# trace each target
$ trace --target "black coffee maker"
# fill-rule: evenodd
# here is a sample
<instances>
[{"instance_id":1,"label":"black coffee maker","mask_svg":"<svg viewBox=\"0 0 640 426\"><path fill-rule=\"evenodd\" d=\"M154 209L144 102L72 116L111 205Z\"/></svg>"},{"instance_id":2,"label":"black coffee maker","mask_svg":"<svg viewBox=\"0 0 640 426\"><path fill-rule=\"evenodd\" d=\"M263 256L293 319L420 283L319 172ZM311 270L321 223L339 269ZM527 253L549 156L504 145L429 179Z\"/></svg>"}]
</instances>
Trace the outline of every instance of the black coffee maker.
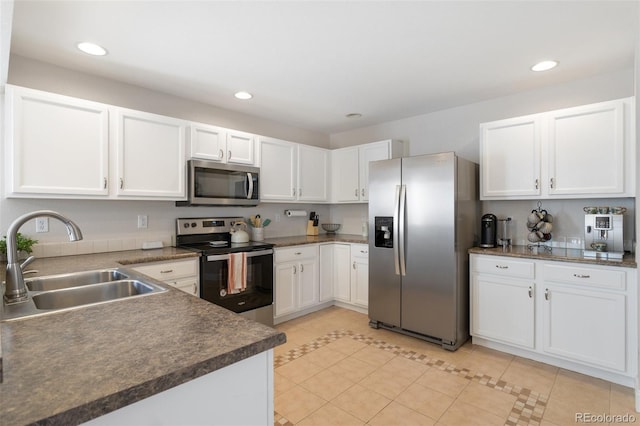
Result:
<instances>
[{"instance_id":1,"label":"black coffee maker","mask_svg":"<svg viewBox=\"0 0 640 426\"><path fill-rule=\"evenodd\" d=\"M492 214L484 214L481 219L481 240L480 247L487 248L491 248L496 247L497 243L497 217Z\"/></svg>"}]
</instances>

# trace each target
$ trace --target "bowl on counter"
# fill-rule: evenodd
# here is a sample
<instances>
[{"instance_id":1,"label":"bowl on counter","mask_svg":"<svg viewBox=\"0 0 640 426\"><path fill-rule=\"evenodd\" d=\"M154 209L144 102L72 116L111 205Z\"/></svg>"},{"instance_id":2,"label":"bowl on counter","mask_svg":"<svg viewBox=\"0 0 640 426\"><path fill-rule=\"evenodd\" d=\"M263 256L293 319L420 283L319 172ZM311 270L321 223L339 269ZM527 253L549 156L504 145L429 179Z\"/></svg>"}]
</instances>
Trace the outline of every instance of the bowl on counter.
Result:
<instances>
[{"instance_id":1,"label":"bowl on counter","mask_svg":"<svg viewBox=\"0 0 640 426\"><path fill-rule=\"evenodd\" d=\"M327 233L328 234L335 234L337 230L341 227L341 224L324 223L320 225Z\"/></svg>"}]
</instances>

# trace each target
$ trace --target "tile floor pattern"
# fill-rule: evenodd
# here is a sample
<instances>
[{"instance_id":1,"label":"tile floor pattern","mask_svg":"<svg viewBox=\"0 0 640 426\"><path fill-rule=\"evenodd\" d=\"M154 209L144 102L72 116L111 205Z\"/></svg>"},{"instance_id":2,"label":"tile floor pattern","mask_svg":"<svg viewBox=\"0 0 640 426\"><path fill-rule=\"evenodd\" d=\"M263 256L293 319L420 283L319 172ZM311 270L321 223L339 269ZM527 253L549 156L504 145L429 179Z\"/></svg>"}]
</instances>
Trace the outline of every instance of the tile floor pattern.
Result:
<instances>
[{"instance_id":1,"label":"tile floor pattern","mask_svg":"<svg viewBox=\"0 0 640 426\"><path fill-rule=\"evenodd\" d=\"M275 425L510 425L562 426L576 423L576 414L634 416L640 424L640 414L634 411L634 395L632 389L594 378L467 343L456 352L449 352L436 345L386 330L375 330L369 327L366 315L335 306L276 326L287 334L287 343L275 348Z\"/></svg>"}]
</instances>

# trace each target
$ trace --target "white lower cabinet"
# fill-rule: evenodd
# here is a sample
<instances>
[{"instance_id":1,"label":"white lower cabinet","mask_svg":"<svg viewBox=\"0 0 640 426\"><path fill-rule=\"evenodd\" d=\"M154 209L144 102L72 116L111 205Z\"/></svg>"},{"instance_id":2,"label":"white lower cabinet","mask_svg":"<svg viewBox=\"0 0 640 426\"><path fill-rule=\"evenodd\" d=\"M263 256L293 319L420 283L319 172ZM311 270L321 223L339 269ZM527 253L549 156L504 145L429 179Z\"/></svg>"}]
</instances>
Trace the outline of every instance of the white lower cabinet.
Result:
<instances>
[{"instance_id":1,"label":"white lower cabinet","mask_svg":"<svg viewBox=\"0 0 640 426\"><path fill-rule=\"evenodd\" d=\"M130 265L126 266L136 271L144 274L163 282L192 295L199 297L200 290L199 281L199 269L198 258L181 260Z\"/></svg>"},{"instance_id":2,"label":"white lower cabinet","mask_svg":"<svg viewBox=\"0 0 640 426\"><path fill-rule=\"evenodd\" d=\"M636 270L632 268L564 262L555 262L499 256L471 254L471 332L474 343L570 369L627 386L633 386L637 370L637 309Z\"/></svg>"},{"instance_id":3,"label":"white lower cabinet","mask_svg":"<svg viewBox=\"0 0 640 426\"><path fill-rule=\"evenodd\" d=\"M320 270L325 272L321 276L321 287L332 288L333 299L342 306L355 308L360 311L366 310L368 306L368 245L351 243L331 243L321 246Z\"/></svg>"},{"instance_id":4,"label":"white lower cabinet","mask_svg":"<svg viewBox=\"0 0 640 426\"><path fill-rule=\"evenodd\" d=\"M275 249L275 288L274 293L275 310L274 317L277 318L298 312L317 305L319 300L319 250L316 244Z\"/></svg>"},{"instance_id":5,"label":"white lower cabinet","mask_svg":"<svg viewBox=\"0 0 640 426\"><path fill-rule=\"evenodd\" d=\"M365 308L368 307L369 278L368 277L368 245L360 244L352 244L351 249L351 266L352 266L350 275L351 297L351 303Z\"/></svg>"}]
</instances>

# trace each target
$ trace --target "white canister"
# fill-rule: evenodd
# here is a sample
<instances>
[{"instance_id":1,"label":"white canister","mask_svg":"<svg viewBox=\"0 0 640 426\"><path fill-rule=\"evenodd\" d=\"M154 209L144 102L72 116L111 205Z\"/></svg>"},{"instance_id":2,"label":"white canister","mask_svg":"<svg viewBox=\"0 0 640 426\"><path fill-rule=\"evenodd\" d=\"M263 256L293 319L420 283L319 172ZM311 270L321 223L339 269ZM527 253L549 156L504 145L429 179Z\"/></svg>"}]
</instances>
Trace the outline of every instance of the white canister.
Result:
<instances>
[{"instance_id":1,"label":"white canister","mask_svg":"<svg viewBox=\"0 0 640 426\"><path fill-rule=\"evenodd\" d=\"M260 227L261 228L252 228L252 240L255 241L263 241L264 239L264 228Z\"/></svg>"}]
</instances>

